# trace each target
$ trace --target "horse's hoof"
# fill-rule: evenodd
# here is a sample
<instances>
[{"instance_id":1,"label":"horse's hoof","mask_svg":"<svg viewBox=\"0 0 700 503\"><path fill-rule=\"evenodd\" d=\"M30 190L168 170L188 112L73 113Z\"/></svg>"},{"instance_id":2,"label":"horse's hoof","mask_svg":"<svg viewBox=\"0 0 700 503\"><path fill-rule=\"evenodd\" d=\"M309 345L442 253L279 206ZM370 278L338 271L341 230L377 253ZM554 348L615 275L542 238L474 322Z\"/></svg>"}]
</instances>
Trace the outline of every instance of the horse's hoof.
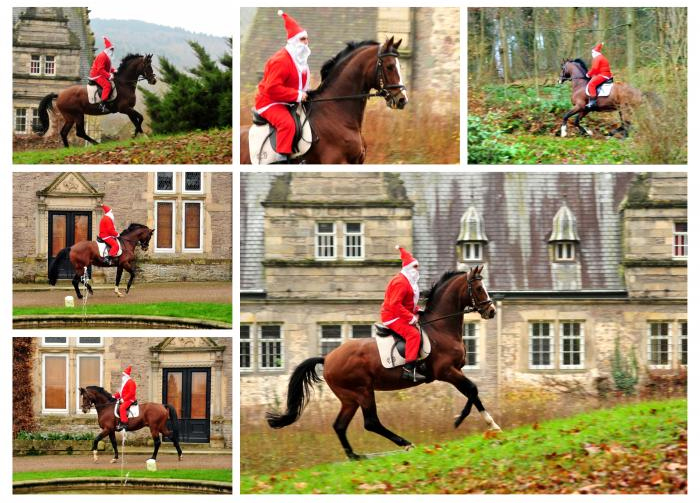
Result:
<instances>
[{"instance_id":1,"label":"horse's hoof","mask_svg":"<svg viewBox=\"0 0 700 503\"><path fill-rule=\"evenodd\" d=\"M115 293L117 297L123 297L123 294L121 292L117 291Z\"/></svg>"},{"instance_id":2,"label":"horse's hoof","mask_svg":"<svg viewBox=\"0 0 700 503\"><path fill-rule=\"evenodd\" d=\"M411 443L409 444L404 446L404 450L408 452L409 451L413 450L415 447L415 445Z\"/></svg>"},{"instance_id":3,"label":"horse's hoof","mask_svg":"<svg viewBox=\"0 0 700 503\"><path fill-rule=\"evenodd\" d=\"M117 462L119 460L116 458L114 458L110 460L110 464L113 464Z\"/></svg>"},{"instance_id":4,"label":"horse's hoof","mask_svg":"<svg viewBox=\"0 0 700 503\"><path fill-rule=\"evenodd\" d=\"M179 457L178 455L178 461L182 461L183 457L181 454Z\"/></svg>"}]
</instances>

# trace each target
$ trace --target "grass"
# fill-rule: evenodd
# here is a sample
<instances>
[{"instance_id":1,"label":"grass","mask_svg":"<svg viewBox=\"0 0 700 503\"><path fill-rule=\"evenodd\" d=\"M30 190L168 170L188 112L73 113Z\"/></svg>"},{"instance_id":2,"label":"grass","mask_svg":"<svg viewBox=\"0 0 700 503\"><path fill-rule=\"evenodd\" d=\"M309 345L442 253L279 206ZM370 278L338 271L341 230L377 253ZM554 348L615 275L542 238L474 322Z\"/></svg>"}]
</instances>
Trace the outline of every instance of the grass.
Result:
<instances>
[{"instance_id":1,"label":"grass","mask_svg":"<svg viewBox=\"0 0 700 503\"><path fill-rule=\"evenodd\" d=\"M156 164L231 163L232 145L231 129L215 129L204 132L193 132L144 136L140 135L136 138L118 141L108 141L96 145L82 146L73 146L66 148L53 148L13 152L13 164L74 164L78 163L121 164Z\"/></svg>"},{"instance_id":2,"label":"grass","mask_svg":"<svg viewBox=\"0 0 700 503\"><path fill-rule=\"evenodd\" d=\"M87 306L87 314L135 315L156 316L164 316L178 318L188 318L210 320L232 324L232 303L162 302L149 304L96 304ZM82 310L79 306L75 308L55 307L13 307L13 316L30 315L49 315L82 314Z\"/></svg>"},{"instance_id":3,"label":"grass","mask_svg":"<svg viewBox=\"0 0 700 503\"><path fill-rule=\"evenodd\" d=\"M519 427L497 434L471 435L459 440L440 443L419 445L411 452L402 452L359 462L332 463L267 475L241 475L241 493L541 493L605 492L656 493L685 492L687 484L687 399L674 399L630 404Z\"/></svg>"},{"instance_id":4,"label":"grass","mask_svg":"<svg viewBox=\"0 0 700 503\"><path fill-rule=\"evenodd\" d=\"M613 138L608 140L598 141L585 137L570 137L560 138L549 136L522 134L517 136L501 138L501 142L505 145L511 146L518 153L509 162L515 164L637 164L636 156L629 143Z\"/></svg>"},{"instance_id":5,"label":"grass","mask_svg":"<svg viewBox=\"0 0 700 503\"><path fill-rule=\"evenodd\" d=\"M198 480L222 482L232 482L232 470L228 469L171 469L167 470L152 472L145 470L129 470L129 478L138 478L177 479L190 480ZM13 482L45 480L50 480L62 478L112 477L119 478L123 476L119 469L114 469L110 470L65 470L37 471L13 473Z\"/></svg>"}]
</instances>

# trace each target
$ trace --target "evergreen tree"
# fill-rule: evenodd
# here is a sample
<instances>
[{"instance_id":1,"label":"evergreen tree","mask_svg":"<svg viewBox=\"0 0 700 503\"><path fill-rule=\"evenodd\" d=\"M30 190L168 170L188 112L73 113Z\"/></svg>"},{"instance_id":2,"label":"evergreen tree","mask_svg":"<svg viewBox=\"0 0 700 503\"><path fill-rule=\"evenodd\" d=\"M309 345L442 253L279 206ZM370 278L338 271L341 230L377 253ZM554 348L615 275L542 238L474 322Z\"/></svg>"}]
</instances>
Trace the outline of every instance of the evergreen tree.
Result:
<instances>
[{"instance_id":1,"label":"evergreen tree","mask_svg":"<svg viewBox=\"0 0 700 503\"><path fill-rule=\"evenodd\" d=\"M166 133L190 131L232 126L232 57L230 53L223 56L217 62L212 59L201 45L193 41L188 41L199 61L198 66L186 72L180 71L165 58L159 57L161 80L170 86L162 97L142 88L151 121L151 126L154 133ZM228 38L228 46L232 46L232 39Z\"/></svg>"}]
</instances>

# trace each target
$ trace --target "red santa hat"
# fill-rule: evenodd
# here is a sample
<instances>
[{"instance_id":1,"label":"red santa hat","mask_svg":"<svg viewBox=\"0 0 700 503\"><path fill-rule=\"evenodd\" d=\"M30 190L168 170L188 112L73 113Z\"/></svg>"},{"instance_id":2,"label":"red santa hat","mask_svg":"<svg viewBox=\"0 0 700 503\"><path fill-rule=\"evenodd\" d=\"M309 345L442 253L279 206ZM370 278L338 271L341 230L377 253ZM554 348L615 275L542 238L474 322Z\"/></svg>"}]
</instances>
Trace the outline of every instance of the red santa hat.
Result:
<instances>
[{"instance_id":1,"label":"red santa hat","mask_svg":"<svg viewBox=\"0 0 700 503\"><path fill-rule=\"evenodd\" d=\"M400 251L401 258L402 262L402 268L408 267L410 266L417 265L418 261L413 257L411 253L398 245L396 245L395 248Z\"/></svg>"},{"instance_id":2,"label":"red santa hat","mask_svg":"<svg viewBox=\"0 0 700 503\"><path fill-rule=\"evenodd\" d=\"M113 48L113 45L109 39L105 36L103 36L104 43L105 47L105 49L108 49Z\"/></svg>"},{"instance_id":3,"label":"red santa hat","mask_svg":"<svg viewBox=\"0 0 700 503\"><path fill-rule=\"evenodd\" d=\"M129 366L124 369L123 374L124 374L130 377L131 372L133 367Z\"/></svg>"},{"instance_id":4,"label":"red santa hat","mask_svg":"<svg viewBox=\"0 0 700 503\"><path fill-rule=\"evenodd\" d=\"M102 209L105 214L106 214L112 211L112 210L109 206L103 205L102 204Z\"/></svg>"},{"instance_id":5,"label":"red santa hat","mask_svg":"<svg viewBox=\"0 0 700 503\"><path fill-rule=\"evenodd\" d=\"M596 45L595 46L592 50L592 51L597 54L595 55L602 54L602 51L603 43L601 42Z\"/></svg>"},{"instance_id":6,"label":"red santa hat","mask_svg":"<svg viewBox=\"0 0 700 503\"><path fill-rule=\"evenodd\" d=\"M281 10L277 11L278 16L283 17L287 34L287 41L297 40L307 36L307 32L296 22L296 20L286 13Z\"/></svg>"}]
</instances>

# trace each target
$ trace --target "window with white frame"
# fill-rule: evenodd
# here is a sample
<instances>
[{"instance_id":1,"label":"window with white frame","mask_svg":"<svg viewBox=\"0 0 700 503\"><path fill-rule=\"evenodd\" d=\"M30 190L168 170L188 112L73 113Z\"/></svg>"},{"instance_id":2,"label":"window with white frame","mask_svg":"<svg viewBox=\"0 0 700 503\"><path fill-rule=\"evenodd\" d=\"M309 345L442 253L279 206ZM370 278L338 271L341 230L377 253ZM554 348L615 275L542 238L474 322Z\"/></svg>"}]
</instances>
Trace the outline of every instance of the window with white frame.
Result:
<instances>
[{"instance_id":1,"label":"window with white frame","mask_svg":"<svg viewBox=\"0 0 700 503\"><path fill-rule=\"evenodd\" d=\"M372 324L352 324L351 327L351 338L367 338L372 337L373 333Z\"/></svg>"},{"instance_id":2,"label":"window with white frame","mask_svg":"<svg viewBox=\"0 0 700 503\"><path fill-rule=\"evenodd\" d=\"M102 381L102 356L94 354L78 354L76 358L76 372L78 388L84 388L88 386L103 386ZM81 413L81 398L80 393L76 393L76 411ZM95 409L91 409L91 413L95 413Z\"/></svg>"},{"instance_id":3,"label":"window with white frame","mask_svg":"<svg viewBox=\"0 0 700 503\"><path fill-rule=\"evenodd\" d=\"M648 363L651 368L670 368L671 358L670 322L649 322L648 327Z\"/></svg>"},{"instance_id":4,"label":"window with white frame","mask_svg":"<svg viewBox=\"0 0 700 503\"><path fill-rule=\"evenodd\" d=\"M252 354L251 325L240 325L240 370L252 370Z\"/></svg>"},{"instance_id":5,"label":"window with white frame","mask_svg":"<svg viewBox=\"0 0 700 503\"><path fill-rule=\"evenodd\" d=\"M42 346L51 347L65 347L69 346L67 337L60 337L52 336L50 337L44 337L42 340Z\"/></svg>"},{"instance_id":6,"label":"window with white frame","mask_svg":"<svg viewBox=\"0 0 700 503\"><path fill-rule=\"evenodd\" d=\"M183 193L190 193L203 194L203 185L202 172L184 172L182 175L183 187L182 189Z\"/></svg>"},{"instance_id":7,"label":"window with white frame","mask_svg":"<svg viewBox=\"0 0 700 503\"><path fill-rule=\"evenodd\" d=\"M320 350L321 356L325 356L333 350L341 345L342 341L342 325L320 325L320 335L319 339L320 343Z\"/></svg>"},{"instance_id":8,"label":"window with white frame","mask_svg":"<svg viewBox=\"0 0 700 503\"><path fill-rule=\"evenodd\" d=\"M555 259L558 261L573 261L575 258L575 242L555 242Z\"/></svg>"},{"instance_id":9,"label":"window with white frame","mask_svg":"<svg viewBox=\"0 0 700 503\"><path fill-rule=\"evenodd\" d=\"M463 341L465 350L465 363L463 368L478 369L480 364L479 359L479 326L477 322L464 323Z\"/></svg>"},{"instance_id":10,"label":"window with white frame","mask_svg":"<svg viewBox=\"0 0 700 503\"><path fill-rule=\"evenodd\" d=\"M44 57L44 74L47 75L55 75L56 73L56 69L55 58L56 57L48 55Z\"/></svg>"},{"instance_id":11,"label":"window with white frame","mask_svg":"<svg viewBox=\"0 0 700 503\"><path fill-rule=\"evenodd\" d=\"M480 242L472 241L467 241L462 243L462 261L477 261L482 260L482 245Z\"/></svg>"},{"instance_id":12,"label":"window with white frame","mask_svg":"<svg viewBox=\"0 0 700 503\"><path fill-rule=\"evenodd\" d=\"M335 233L335 223L329 222L316 222L316 235L315 258L318 260L332 260L336 258Z\"/></svg>"},{"instance_id":13,"label":"window with white frame","mask_svg":"<svg viewBox=\"0 0 700 503\"><path fill-rule=\"evenodd\" d=\"M41 73L41 56L39 55L31 55L30 62L30 69L29 73L32 75L40 75Z\"/></svg>"},{"instance_id":14,"label":"window with white frame","mask_svg":"<svg viewBox=\"0 0 700 503\"><path fill-rule=\"evenodd\" d=\"M62 354L44 354L42 358L42 411L46 413L68 413L68 355Z\"/></svg>"},{"instance_id":15,"label":"window with white frame","mask_svg":"<svg viewBox=\"0 0 700 503\"><path fill-rule=\"evenodd\" d=\"M687 366L687 325L688 325L687 321L680 322L680 356L679 360L681 365Z\"/></svg>"},{"instance_id":16,"label":"window with white frame","mask_svg":"<svg viewBox=\"0 0 700 503\"><path fill-rule=\"evenodd\" d=\"M185 252L201 252L203 249L203 201L185 201L183 204L183 215L182 220L183 232L182 230L183 241L182 245Z\"/></svg>"},{"instance_id":17,"label":"window with white frame","mask_svg":"<svg viewBox=\"0 0 700 503\"><path fill-rule=\"evenodd\" d=\"M40 126L39 113L39 112L37 108L32 108L31 111L31 123L32 131L38 130Z\"/></svg>"},{"instance_id":18,"label":"window with white frame","mask_svg":"<svg viewBox=\"0 0 700 503\"><path fill-rule=\"evenodd\" d=\"M554 368L552 354L553 356L553 342L552 323L544 321L530 323L529 352L529 367L532 369L550 369Z\"/></svg>"},{"instance_id":19,"label":"window with white frame","mask_svg":"<svg viewBox=\"0 0 700 503\"><path fill-rule=\"evenodd\" d=\"M259 349L258 353L260 356L260 369L267 370L275 370L282 369L284 365L283 350L283 339L281 325L263 325L259 327Z\"/></svg>"},{"instance_id":20,"label":"window with white frame","mask_svg":"<svg viewBox=\"0 0 700 503\"><path fill-rule=\"evenodd\" d=\"M157 200L155 203L155 224L156 228L155 245L155 252L175 252L175 201L165 201Z\"/></svg>"},{"instance_id":21,"label":"window with white frame","mask_svg":"<svg viewBox=\"0 0 700 503\"><path fill-rule=\"evenodd\" d=\"M15 110L14 131L17 133L27 133L27 108L16 108Z\"/></svg>"},{"instance_id":22,"label":"window with white frame","mask_svg":"<svg viewBox=\"0 0 700 503\"><path fill-rule=\"evenodd\" d=\"M156 172L155 175L156 179L155 184L155 193L175 193L175 172Z\"/></svg>"},{"instance_id":23,"label":"window with white frame","mask_svg":"<svg viewBox=\"0 0 700 503\"><path fill-rule=\"evenodd\" d=\"M102 347L102 337L87 336L85 337L77 337L77 346L86 347Z\"/></svg>"},{"instance_id":24,"label":"window with white frame","mask_svg":"<svg viewBox=\"0 0 700 503\"><path fill-rule=\"evenodd\" d=\"M585 364L584 338L584 328L583 323L575 321L566 321L560 323L560 365L562 369L579 369L584 368Z\"/></svg>"},{"instance_id":25,"label":"window with white frame","mask_svg":"<svg viewBox=\"0 0 700 503\"><path fill-rule=\"evenodd\" d=\"M344 238L345 242L344 251L344 259L357 260L364 258L363 235L363 223L348 223L350 222L344 224Z\"/></svg>"},{"instance_id":26,"label":"window with white frame","mask_svg":"<svg viewBox=\"0 0 700 503\"><path fill-rule=\"evenodd\" d=\"M688 245L687 222L674 222L673 247L673 258L678 259L687 259L688 253Z\"/></svg>"}]
</instances>

